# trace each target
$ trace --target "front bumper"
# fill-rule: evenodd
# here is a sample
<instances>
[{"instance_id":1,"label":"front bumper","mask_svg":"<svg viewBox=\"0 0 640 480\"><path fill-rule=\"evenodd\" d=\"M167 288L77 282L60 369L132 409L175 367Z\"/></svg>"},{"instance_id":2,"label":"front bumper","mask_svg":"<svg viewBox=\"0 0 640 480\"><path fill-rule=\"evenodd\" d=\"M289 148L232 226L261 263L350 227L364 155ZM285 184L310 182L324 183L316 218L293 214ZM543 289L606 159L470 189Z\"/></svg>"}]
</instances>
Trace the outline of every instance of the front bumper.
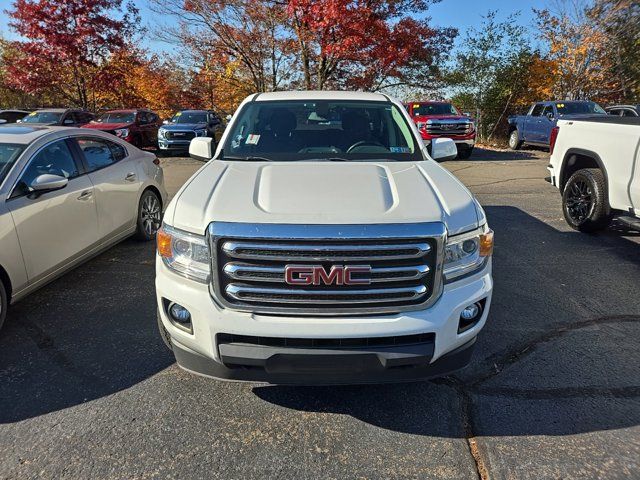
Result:
<instances>
[{"instance_id":1,"label":"front bumper","mask_svg":"<svg viewBox=\"0 0 640 480\"><path fill-rule=\"evenodd\" d=\"M161 150L188 150L190 145L191 140L172 140L162 139L158 138L158 145Z\"/></svg>"},{"instance_id":2,"label":"front bumper","mask_svg":"<svg viewBox=\"0 0 640 480\"><path fill-rule=\"evenodd\" d=\"M280 315L263 315L222 308L211 297L208 285L185 279L168 270L162 261L156 261L156 287L158 307L162 322L171 337L177 364L186 370L206 376L234 380L287 384L335 384L374 383L419 380L440 376L465 366L470 359L476 337L485 324L489 312L492 292L491 262L479 273L446 285L440 298L428 309L380 316L299 317ZM220 334L226 335L283 339L356 339L378 337L394 337L429 334L432 340L409 345L348 348L312 348L268 345L264 346L241 342L219 343ZM177 302L191 312L193 333L177 327L169 319L166 313L166 302ZM468 305L485 300L482 316L472 327L459 333L460 312Z\"/></svg>"},{"instance_id":3,"label":"front bumper","mask_svg":"<svg viewBox=\"0 0 640 480\"><path fill-rule=\"evenodd\" d=\"M449 138L454 141L454 142L458 148L473 148L475 144L475 135L471 138L460 138L453 136L448 136L444 135L440 136L434 136L421 132L421 136L423 140L426 145L430 145L431 141L437 138Z\"/></svg>"}]
</instances>

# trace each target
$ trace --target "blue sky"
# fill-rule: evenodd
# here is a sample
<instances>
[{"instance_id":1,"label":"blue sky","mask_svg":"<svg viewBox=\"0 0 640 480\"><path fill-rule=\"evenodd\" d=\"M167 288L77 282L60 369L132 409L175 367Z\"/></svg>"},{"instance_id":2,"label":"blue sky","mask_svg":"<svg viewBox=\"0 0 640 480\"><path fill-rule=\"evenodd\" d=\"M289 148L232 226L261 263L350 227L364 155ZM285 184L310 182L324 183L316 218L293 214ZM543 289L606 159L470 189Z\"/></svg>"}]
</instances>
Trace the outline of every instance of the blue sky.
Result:
<instances>
[{"instance_id":1,"label":"blue sky","mask_svg":"<svg viewBox=\"0 0 640 480\"><path fill-rule=\"evenodd\" d=\"M531 34L532 13L531 8L542 8L549 4L549 0L443 0L439 3L432 6L429 11L434 26L453 26L459 29L459 40L464 38L465 30L472 26L477 26L481 20L481 16L485 14L490 10L497 10L501 19L518 10L522 12L518 21ZM2 11L10 7L12 0L0 0L0 34L6 38L15 38L14 34L8 28L8 18ZM152 13L148 10L146 0L137 0L136 4L141 10L143 24L147 25ZM154 51L162 51L169 48L160 43L149 40L143 42Z\"/></svg>"}]
</instances>

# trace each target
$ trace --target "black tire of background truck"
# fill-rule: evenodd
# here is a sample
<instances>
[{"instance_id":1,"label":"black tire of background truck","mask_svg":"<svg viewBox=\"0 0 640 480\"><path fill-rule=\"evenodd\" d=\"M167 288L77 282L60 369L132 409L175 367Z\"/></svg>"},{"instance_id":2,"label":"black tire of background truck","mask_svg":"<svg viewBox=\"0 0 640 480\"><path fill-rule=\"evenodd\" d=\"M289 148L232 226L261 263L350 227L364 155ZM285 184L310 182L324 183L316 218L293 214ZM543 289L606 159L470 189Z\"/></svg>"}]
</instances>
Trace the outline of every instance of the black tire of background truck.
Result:
<instances>
[{"instance_id":1,"label":"black tire of background truck","mask_svg":"<svg viewBox=\"0 0 640 480\"><path fill-rule=\"evenodd\" d=\"M0 330L1 330L7 315L8 302L6 290L4 284L0 279Z\"/></svg>"},{"instance_id":2,"label":"black tire of background truck","mask_svg":"<svg viewBox=\"0 0 640 480\"><path fill-rule=\"evenodd\" d=\"M571 228L583 232L593 232L604 229L610 224L612 216L610 207L608 203L608 197L606 181L603 172L599 169L590 168L576 171L570 178L564 188L562 199L563 214L567 223ZM587 213L580 215L575 211L580 207L584 208Z\"/></svg>"},{"instance_id":3,"label":"black tire of background truck","mask_svg":"<svg viewBox=\"0 0 640 480\"><path fill-rule=\"evenodd\" d=\"M473 147L469 148L465 148L458 150L458 153L457 158L460 159L469 159L473 151Z\"/></svg>"},{"instance_id":4,"label":"black tire of background truck","mask_svg":"<svg viewBox=\"0 0 640 480\"><path fill-rule=\"evenodd\" d=\"M169 333L168 332L164 326L161 319L160 313L161 312L157 311L157 322L160 335L163 341L163 342L168 349L172 351L172 346Z\"/></svg>"},{"instance_id":5,"label":"black tire of background truck","mask_svg":"<svg viewBox=\"0 0 640 480\"><path fill-rule=\"evenodd\" d=\"M513 150L518 150L522 147L522 143L519 139L519 133L517 129L515 129L510 133L509 140L509 147Z\"/></svg>"},{"instance_id":6,"label":"black tire of background truck","mask_svg":"<svg viewBox=\"0 0 640 480\"><path fill-rule=\"evenodd\" d=\"M140 241L150 241L154 239L162 221L162 204L160 199L155 192L149 189L144 191L139 201L135 238ZM155 228L152 228L150 232L147 228L149 224L145 224L148 220L155 224Z\"/></svg>"}]
</instances>

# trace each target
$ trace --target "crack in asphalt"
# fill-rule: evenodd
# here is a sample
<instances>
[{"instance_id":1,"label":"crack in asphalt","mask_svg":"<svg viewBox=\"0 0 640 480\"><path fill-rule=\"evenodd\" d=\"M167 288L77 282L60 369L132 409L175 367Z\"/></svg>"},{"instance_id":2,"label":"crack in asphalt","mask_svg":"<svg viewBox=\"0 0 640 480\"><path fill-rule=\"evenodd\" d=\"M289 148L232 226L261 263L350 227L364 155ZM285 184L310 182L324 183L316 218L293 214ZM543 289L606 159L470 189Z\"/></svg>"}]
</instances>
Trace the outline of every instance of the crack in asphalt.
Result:
<instances>
[{"instance_id":1,"label":"crack in asphalt","mask_svg":"<svg viewBox=\"0 0 640 480\"><path fill-rule=\"evenodd\" d=\"M478 480L488 480L490 476L488 465L481 452L478 442L473 412L474 406L473 395L494 396L502 396L542 400L564 398L604 397L613 398L636 398L640 396L640 386L633 386L614 388L598 387L594 386L541 389L523 389L504 387L483 388L481 384L500 374L506 368L520 361L536 350L539 345L543 344L576 330L602 324L632 323L640 322L640 315L619 315L599 317L576 321L545 332L518 346L492 355L483 361L487 370L478 377L470 382L466 382L454 375L434 380L434 384L445 385L455 390L460 399L462 424L466 443L475 464Z\"/></svg>"},{"instance_id":2,"label":"crack in asphalt","mask_svg":"<svg viewBox=\"0 0 640 480\"><path fill-rule=\"evenodd\" d=\"M524 180L533 180L540 179L540 177L535 176L537 177L521 177L511 178L500 180L485 183L475 184L471 184L465 185L468 187L467 188L493 185L502 183L506 183L511 181Z\"/></svg>"}]
</instances>

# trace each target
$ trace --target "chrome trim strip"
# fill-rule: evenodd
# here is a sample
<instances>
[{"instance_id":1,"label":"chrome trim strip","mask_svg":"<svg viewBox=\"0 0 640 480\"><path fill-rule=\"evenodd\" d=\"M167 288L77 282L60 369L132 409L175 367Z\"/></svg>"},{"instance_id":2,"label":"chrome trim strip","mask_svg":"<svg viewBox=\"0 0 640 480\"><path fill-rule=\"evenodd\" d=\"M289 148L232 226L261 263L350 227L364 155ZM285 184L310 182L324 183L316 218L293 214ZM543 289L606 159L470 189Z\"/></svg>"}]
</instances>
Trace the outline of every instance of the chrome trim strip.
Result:
<instances>
[{"instance_id":1,"label":"chrome trim strip","mask_svg":"<svg viewBox=\"0 0 640 480\"><path fill-rule=\"evenodd\" d=\"M223 251L231 257L261 260L304 261L308 260L325 261L339 261L347 259L353 261L396 260L418 258L427 254L431 249L428 243L402 244L343 245L334 243L317 244L313 245L264 243L236 241L225 241L222 246ZM365 254L360 256L342 255L342 252L379 251L392 251L395 250L412 250L416 253L410 254L387 255ZM283 252L284 255L273 254L243 253L243 250L256 250L276 252ZM296 252L309 252L309 255L301 255Z\"/></svg>"},{"instance_id":2,"label":"chrome trim strip","mask_svg":"<svg viewBox=\"0 0 640 480\"><path fill-rule=\"evenodd\" d=\"M279 283L284 283L285 279L284 274L285 266L280 267L248 265L237 263L227 263L223 269L226 275L235 280L253 281ZM371 283L390 282L417 280L425 276L429 273L430 269L428 265L418 265L416 266L384 267L378 268L371 268ZM395 273L398 272L412 272L404 276L393 277L373 276L388 273ZM252 276L251 273L264 273L278 275L278 277L272 277ZM241 274L241 272L248 272L248 274Z\"/></svg>"},{"instance_id":3,"label":"chrome trim strip","mask_svg":"<svg viewBox=\"0 0 640 480\"><path fill-rule=\"evenodd\" d=\"M411 300L418 298L427 292L427 287L423 285L412 287L384 289L349 290L344 289L338 290L313 290L248 287L235 284L228 284L225 290L228 295L240 301L247 300L258 301L268 303L294 303L298 304L302 301L317 304L389 303ZM322 297L343 295L350 297L362 295L368 297L360 299L348 298L341 300L333 298L327 299ZM251 297L251 294L290 296L290 299L282 298L273 298ZM398 297L388 298L369 298L373 295L398 295ZM408 293L412 295L407 297L402 295Z\"/></svg>"}]
</instances>

